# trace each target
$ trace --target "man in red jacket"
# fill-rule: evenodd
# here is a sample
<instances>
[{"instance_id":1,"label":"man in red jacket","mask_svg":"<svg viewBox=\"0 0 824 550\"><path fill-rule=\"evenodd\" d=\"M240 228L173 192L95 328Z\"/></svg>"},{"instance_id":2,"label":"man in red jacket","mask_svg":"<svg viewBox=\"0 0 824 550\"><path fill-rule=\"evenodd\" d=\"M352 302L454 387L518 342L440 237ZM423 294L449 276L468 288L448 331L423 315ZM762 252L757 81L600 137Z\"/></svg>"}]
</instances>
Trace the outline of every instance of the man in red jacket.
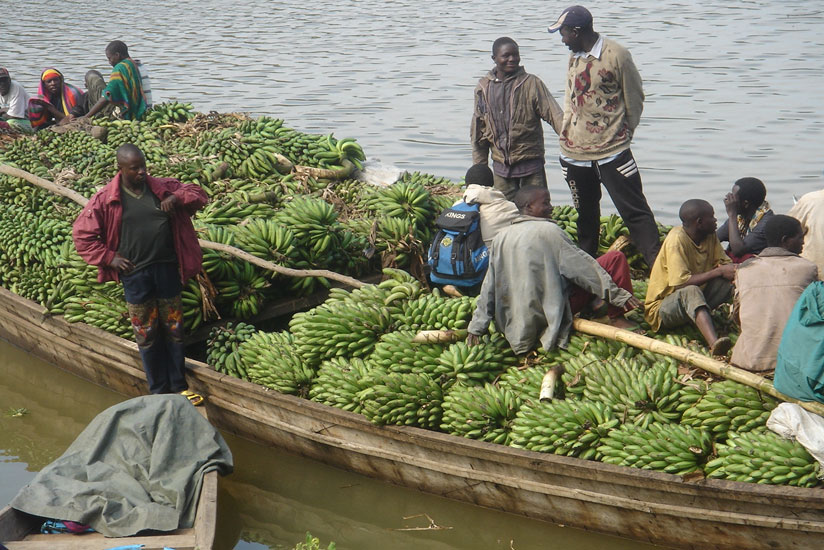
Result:
<instances>
[{"instance_id":1,"label":"man in red jacket","mask_svg":"<svg viewBox=\"0 0 824 550\"><path fill-rule=\"evenodd\" d=\"M74 223L73 236L77 252L87 262L98 267L98 281L120 280L123 284L130 317L151 393L181 393L196 405L202 403L203 397L189 390L186 382L181 295L183 282L201 271L202 254L190 217L208 202L208 197L198 185L183 184L172 178L154 178L147 174L145 155L133 144L124 144L117 151L118 174L88 202Z\"/></svg>"}]
</instances>

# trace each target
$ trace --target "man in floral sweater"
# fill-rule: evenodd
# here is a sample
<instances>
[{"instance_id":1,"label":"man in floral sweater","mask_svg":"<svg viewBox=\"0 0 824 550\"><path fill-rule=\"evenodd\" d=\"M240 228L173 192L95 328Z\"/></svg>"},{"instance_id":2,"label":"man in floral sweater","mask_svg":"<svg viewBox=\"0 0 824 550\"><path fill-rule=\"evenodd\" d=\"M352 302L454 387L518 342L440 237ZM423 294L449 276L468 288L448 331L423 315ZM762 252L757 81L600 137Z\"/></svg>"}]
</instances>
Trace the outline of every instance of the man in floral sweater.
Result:
<instances>
[{"instance_id":1,"label":"man in floral sweater","mask_svg":"<svg viewBox=\"0 0 824 550\"><path fill-rule=\"evenodd\" d=\"M641 78L627 49L595 32L591 13L583 6L573 6L564 10L556 22L548 29L551 33L559 31L563 42L572 52L569 61L565 94L563 123L559 134L561 155L560 162L578 214L578 246L593 256L597 254L599 235L601 184L607 189L619 213L627 224L633 242L642 253L649 265L653 265L660 246L656 222L643 193L639 171L630 149L630 143L641 116L644 98Z\"/></svg>"}]
</instances>

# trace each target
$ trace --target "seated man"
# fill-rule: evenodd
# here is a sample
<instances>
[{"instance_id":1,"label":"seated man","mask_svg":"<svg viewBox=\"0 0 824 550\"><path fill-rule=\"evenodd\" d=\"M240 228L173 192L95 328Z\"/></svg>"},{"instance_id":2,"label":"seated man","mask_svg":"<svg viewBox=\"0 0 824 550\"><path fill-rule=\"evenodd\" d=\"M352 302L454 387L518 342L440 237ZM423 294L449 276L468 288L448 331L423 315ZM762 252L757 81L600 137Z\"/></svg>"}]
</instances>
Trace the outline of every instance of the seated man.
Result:
<instances>
[{"instance_id":1,"label":"seated man","mask_svg":"<svg viewBox=\"0 0 824 550\"><path fill-rule=\"evenodd\" d=\"M794 217L801 223L805 236L805 242L801 257L810 260L818 266L819 274L824 274L824 189L804 194L789 211L788 215Z\"/></svg>"},{"instance_id":2,"label":"seated man","mask_svg":"<svg viewBox=\"0 0 824 550\"><path fill-rule=\"evenodd\" d=\"M726 355L731 346L730 338L717 336L711 317L710 311L728 300L731 294L735 268L724 252L716 235L717 223L712 206L704 200L692 199L682 204L679 215L683 225L672 229L667 236L652 268L645 303L645 317L654 331L679 326L692 321L702 334L714 355Z\"/></svg>"},{"instance_id":3,"label":"seated man","mask_svg":"<svg viewBox=\"0 0 824 550\"><path fill-rule=\"evenodd\" d=\"M28 132L32 132L32 127L28 117L28 112L29 96L23 87L11 78L7 69L0 67L0 120L4 121L10 126L21 131Z\"/></svg>"},{"instance_id":4,"label":"seated man","mask_svg":"<svg viewBox=\"0 0 824 550\"><path fill-rule=\"evenodd\" d=\"M572 326L573 310L570 303L570 295L577 286L596 298L605 300L615 307L618 314L616 326L629 323L619 315L625 310L639 307L640 303L632 294L628 278L626 288L620 288L606 270L593 258L573 244L562 229L550 219L552 209L549 193L546 188L535 186L524 186L516 193L515 202L520 214L509 226L501 230L494 238L490 263L468 332L467 343L474 346L494 318L497 329L503 332L514 352L520 354L528 352L540 345L547 350L567 343ZM604 261L608 266L620 263L611 256Z\"/></svg>"},{"instance_id":5,"label":"seated man","mask_svg":"<svg viewBox=\"0 0 824 550\"><path fill-rule=\"evenodd\" d=\"M118 106L121 111L121 118L129 120L138 120L142 118L147 106L141 78L138 67L130 57L126 44L121 41L117 40L109 43L105 51L108 60L113 68L109 82L103 91L102 97L88 112L86 116L93 117L110 105Z\"/></svg>"},{"instance_id":6,"label":"seated man","mask_svg":"<svg viewBox=\"0 0 824 550\"><path fill-rule=\"evenodd\" d=\"M737 180L733 186L731 192L725 196L724 202L728 218L718 229L716 234L720 241L729 243L727 253L734 263L739 263L759 253L767 246L765 234L765 222L774 215L766 199L766 189L764 185L759 179L748 177Z\"/></svg>"},{"instance_id":7,"label":"seated man","mask_svg":"<svg viewBox=\"0 0 824 550\"><path fill-rule=\"evenodd\" d=\"M518 209L514 203L508 200L502 192L493 188L494 177L491 169L485 164L475 164L466 172L465 181L467 186L462 199L468 204L479 204L481 234L486 246L490 247L495 236L501 229L510 225L513 220L519 215Z\"/></svg>"},{"instance_id":8,"label":"seated man","mask_svg":"<svg viewBox=\"0 0 824 550\"><path fill-rule=\"evenodd\" d=\"M824 314L824 282L815 281L806 288L797 301L786 324L778 350L774 383L775 388L786 395L804 401L815 401L824 402Z\"/></svg>"},{"instance_id":9,"label":"seated man","mask_svg":"<svg viewBox=\"0 0 824 550\"><path fill-rule=\"evenodd\" d=\"M766 224L767 247L757 256L741 264L736 272L734 305L740 319L741 333L733 351L731 362L739 367L756 372L768 372L775 369L776 356L786 322L800 295L809 284L818 279L818 271L815 264L800 257L804 242L804 234L800 223L790 216L776 215L770 217Z\"/></svg>"}]
</instances>

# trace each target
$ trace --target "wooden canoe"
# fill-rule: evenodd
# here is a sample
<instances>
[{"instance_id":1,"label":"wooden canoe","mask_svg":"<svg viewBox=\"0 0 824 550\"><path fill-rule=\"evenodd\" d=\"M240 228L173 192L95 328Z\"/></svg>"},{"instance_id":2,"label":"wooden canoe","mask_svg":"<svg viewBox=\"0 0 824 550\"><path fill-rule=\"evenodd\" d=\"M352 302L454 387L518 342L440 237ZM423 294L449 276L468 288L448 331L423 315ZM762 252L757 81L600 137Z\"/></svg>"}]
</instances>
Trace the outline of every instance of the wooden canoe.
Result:
<instances>
[{"instance_id":1,"label":"wooden canoe","mask_svg":"<svg viewBox=\"0 0 824 550\"><path fill-rule=\"evenodd\" d=\"M555 523L678 548L707 550L816 549L824 547L824 490L760 485L718 480L687 481L678 476L517 449L409 427L375 426L362 416L273 391L214 371L203 363L188 361L190 387L207 395L206 404L211 422L221 429L264 444L271 445L351 471L445 497ZM46 316L42 307L0 288L0 336L27 351L85 379L130 397L146 393L146 384L135 344L84 324L68 324L60 317Z\"/></svg>"},{"instance_id":2,"label":"wooden canoe","mask_svg":"<svg viewBox=\"0 0 824 550\"><path fill-rule=\"evenodd\" d=\"M162 550L167 547L176 550L212 550L215 542L217 519L218 472L216 470L204 474L193 527L174 531L119 538L108 538L98 533L72 534L40 534L39 529L44 519L20 511L7 506L0 510L0 542L9 550L104 550L127 545L143 545L143 550Z\"/></svg>"}]
</instances>

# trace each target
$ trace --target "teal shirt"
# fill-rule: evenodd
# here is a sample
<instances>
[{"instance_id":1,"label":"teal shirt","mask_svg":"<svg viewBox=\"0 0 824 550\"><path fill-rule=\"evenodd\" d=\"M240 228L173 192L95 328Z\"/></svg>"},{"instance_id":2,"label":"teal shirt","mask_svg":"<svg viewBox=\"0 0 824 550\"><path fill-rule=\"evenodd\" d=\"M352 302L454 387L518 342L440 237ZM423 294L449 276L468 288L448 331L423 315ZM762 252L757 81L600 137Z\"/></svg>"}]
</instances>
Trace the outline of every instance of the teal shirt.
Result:
<instances>
[{"instance_id":1,"label":"teal shirt","mask_svg":"<svg viewBox=\"0 0 824 550\"><path fill-rule=\"evenodd\" d=\"M774 379L774 388L791 397L804 401L815 401L824 402L824 282L815 281L806 288L797 301L786 324L778 350L776 369Z\"/></svg>"}]
</instances>

